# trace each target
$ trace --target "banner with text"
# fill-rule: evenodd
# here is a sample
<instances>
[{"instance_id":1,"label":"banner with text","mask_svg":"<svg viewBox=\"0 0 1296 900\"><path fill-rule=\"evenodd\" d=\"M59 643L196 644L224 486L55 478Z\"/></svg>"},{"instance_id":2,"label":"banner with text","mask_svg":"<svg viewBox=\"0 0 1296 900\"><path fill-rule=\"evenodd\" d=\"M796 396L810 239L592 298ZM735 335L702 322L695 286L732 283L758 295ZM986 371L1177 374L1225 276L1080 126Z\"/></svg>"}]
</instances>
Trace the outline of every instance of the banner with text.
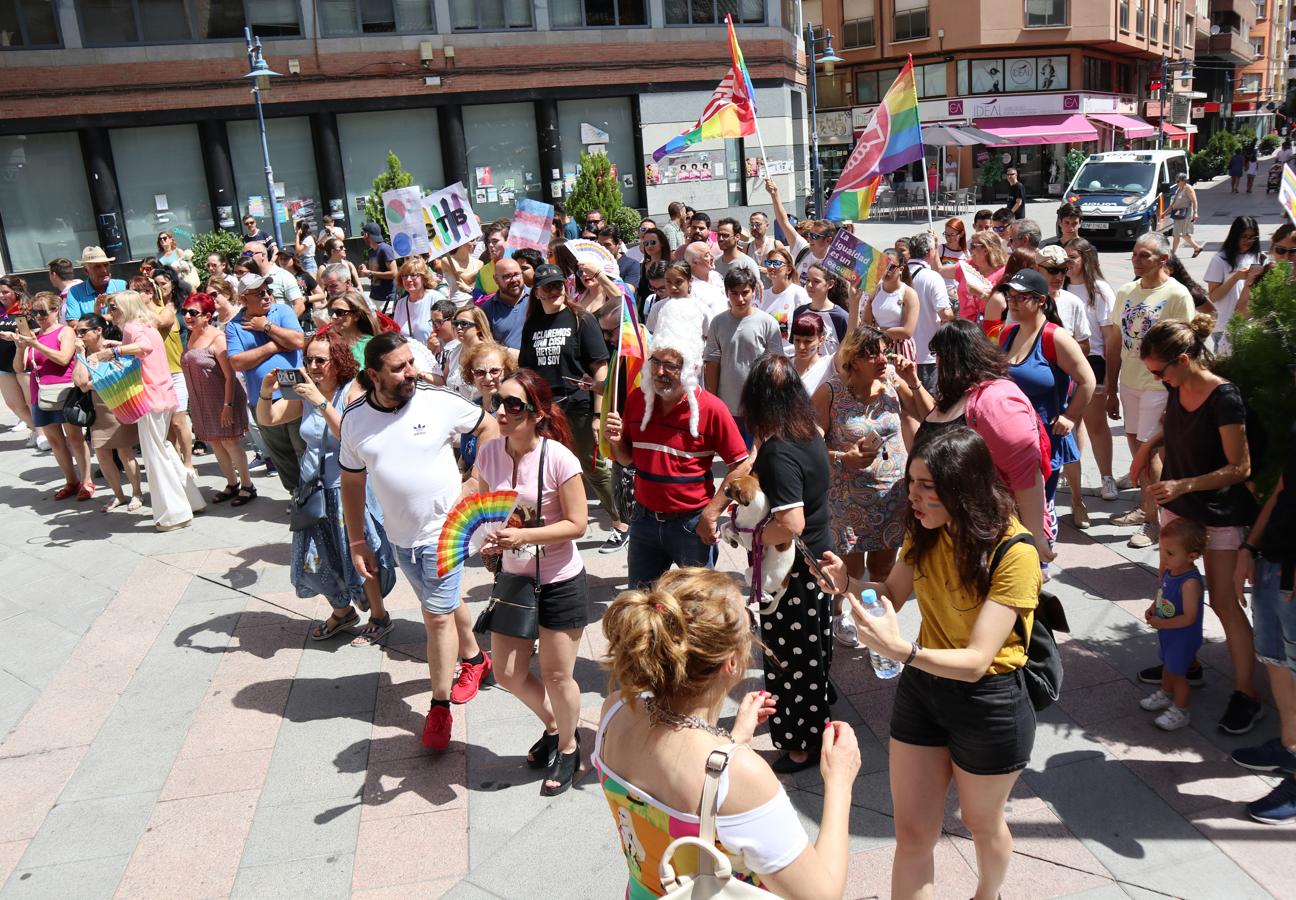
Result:
<instances>
[{"instance_id":1,"label":"banner with text","mask_svg":"<svg viewBox=\"0 0 1296 900\"><path fill-rule=\"evenodd\" d=\"M840 228L830 245L823 263L824 268L853 285L870 294L875 290L883 269L885 258L883 252L861 240L845 228Z\"/></svg>"},{"instance_id":2,"label":"banner with text","mask_svg":"<svg viewBox=\"0 0 1296 900\"><path fill-rule=\"evenodd\" d=\"M481 236L481 228L471 207L467 191L460 181L423 197L422 203L426 222L432 232L430 236L431 253L434 257L443 255L466 243L474 241Z\"/></svg>"}]
</instances>

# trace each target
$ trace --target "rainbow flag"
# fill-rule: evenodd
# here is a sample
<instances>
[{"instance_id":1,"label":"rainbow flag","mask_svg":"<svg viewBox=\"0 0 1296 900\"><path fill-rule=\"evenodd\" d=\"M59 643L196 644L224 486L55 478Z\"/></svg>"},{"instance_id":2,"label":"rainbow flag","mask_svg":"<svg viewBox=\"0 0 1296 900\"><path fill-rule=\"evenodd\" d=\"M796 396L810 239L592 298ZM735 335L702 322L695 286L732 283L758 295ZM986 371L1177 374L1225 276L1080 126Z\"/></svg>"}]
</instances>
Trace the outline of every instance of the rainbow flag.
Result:
<instances>
[{"instance_id":1,"label":"rainbow flag","mask_svg":"<svg viewBox=\"0 0 1296 900\"><path fill-rule=\"evenodd\" d=\"M732 66L716 89L694 128L672 139L653 153L654 161L660 161L663 157L680 152L690 145L706 140L718 138L735 138L753 134L756 129L756 114L754 89L738 44L731 16L726 15Z\"/></svg>"},{"instance_id":2,"label":"rainbow flag","mask_svg":"<svg viewBox=\"0 0 1296 900\"><path fill-rule=\"evenodd\" d=\"M845 190L834 192L826 208L826 218L835 221L849 220L862 221L868 219L878 188L883 180L880 175L869 180L861 190Z\"/></svg>"},{"instance_id":3,"label":"rainbow flag","mask_svg":"<svg viewBox=\"0 0 1296 900\"><path fill-rule=\"evenodd\" d=\"M894 171L904 165L923 158L922 139L912 59L911 57L886 93L849 157L826 207L829 219L836 218L831 213L841 194L864 191L875 178Z\"/></svg>"},{"instance_id":4,"label":"rainbow flag","mask_svg":"<svg viewBox=\"0 0 1296 900\"><path fill-rule=\"evenodd\" d=\"M614 408L620 382L619 370L624 360L624 382L627 386L627 391L638 389L647 356L647 345L646 330L638 321L634 306L633 295L628 291L624 291L618 342L615 355L609 369L600 411L599 454L611 459L611 449L603 435L607 417Z\"/></svg>"}]
</instances>

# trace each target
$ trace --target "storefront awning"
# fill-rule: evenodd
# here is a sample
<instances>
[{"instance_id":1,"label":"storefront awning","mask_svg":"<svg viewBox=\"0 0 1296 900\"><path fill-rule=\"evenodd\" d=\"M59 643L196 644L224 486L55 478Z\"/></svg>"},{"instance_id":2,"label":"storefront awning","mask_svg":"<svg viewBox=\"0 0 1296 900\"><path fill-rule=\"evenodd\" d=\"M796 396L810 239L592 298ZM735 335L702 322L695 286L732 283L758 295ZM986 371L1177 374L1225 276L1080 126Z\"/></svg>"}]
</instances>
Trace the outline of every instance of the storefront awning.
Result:
<instances>
[{"instance_id":1,"label":"storefront awning","mask_svg":"<svg viewBox=\"0 0 1296 900\"><path fill-rule=\"evenodd\" d=\"M923 144L930 146L956 146L993 145L1000 143L998 137L982 130L969 126L938 125L922 126Z\"/></svg>"},{"instance_id":2,"label":"storefront awning","mask_svg":"<svg viewBox=\"0 0 1296 900\"><path fill-rule=\"evenodd\" d=\"M1163 134L1173 139L1187 139L1188 133L1181 128L1171 123L1166 122L1162 122L1161 127Z\"/></svg>"},{"instance_id":3,"label":"storefront awning","mask_svg":"<svg viewBox=\"0 0 1296 900\"><path fill-rule=\"evenodd\" d=\"M1050 115L983 118L975 120L976 127L996 136L1001 144L1007 146L1025 146L1071 142L1098 141L1098 133L1082 114Z\"/></svg>"},{"instance_id":4,"label":"storefront awning","mask_svg":"<svg viewBox=\"0 0 1296 900\"><path fill-rule=\"evenodd\" d=\"M1093 113L1088 115L1089 119L1109 125L1122 131L1127 138L1138 138L1154 136L1156 127L1140 118L1111 113Z\"/></svg>"}]
</instances>

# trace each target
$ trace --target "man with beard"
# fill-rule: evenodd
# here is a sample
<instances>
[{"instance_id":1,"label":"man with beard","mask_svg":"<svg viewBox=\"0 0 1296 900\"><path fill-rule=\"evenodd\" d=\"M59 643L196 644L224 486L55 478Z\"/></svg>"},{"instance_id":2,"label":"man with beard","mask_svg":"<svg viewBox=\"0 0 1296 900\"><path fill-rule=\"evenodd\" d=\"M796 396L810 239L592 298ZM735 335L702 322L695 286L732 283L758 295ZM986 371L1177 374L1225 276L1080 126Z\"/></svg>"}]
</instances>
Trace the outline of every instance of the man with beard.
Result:
<instances>
[{"instance_id":1,"label":"man with beard","mask_svg":"<svg viewBox=\"0 0 1296 900\"><path fill-rule=\"evenodd\" d=\"M495 341L516 351L520 348L522 334L530 293L518 261L511 258L502 258L495 263L494 277L498 285L497 292L483 300L480 305L489 322Z\"/></svg>"},{"instance_id":2,"label":"man with beard","mask_svg":"<svg viewBox=\"0 0 1296 900\"><path fill-rule=\"evenodd\" d=\"M426 632L432 699L422 735L423 744L438 754L448 747L452 724L451 703L465 703L472 699L492 667L490 658L478 647L467 611L460 599L461 565L443 577L437 575L437 546L446 516L461 497L461 476L453 455L454 437L475 434L482 443L499 435L494 418L453 391L428 385L419 379L412 353L402 334L385 332L374 337L365 348L365 374L371 386L364 396L347 406L342 419L340 456L342 503L348 535L360 535L349 543L354 568L364 577L376 577L379 571L374 554L363 537L366 489L368 481L384 513L384 524L400 565L420 601ZM455 676L456 649L460 657L460 672Z\"/></svg>"},{"instance_id":3,"label":"man with beard","mask_svg":"<svg viewBox=\"0 0 1296 900\"><path fill-rule=\"evenodd\" d=\"M703 349L701 336L684 318L663 318L653 338L640 390L628 393L623 413L608 413L605 433L615 459L623 466L635 466L634 507L629 535L628 572L631 589L651 583L672 566L715 566L715 524L725 504L724 486L750 469L749 455L733 416L720 399L699 386ZM713 492L712 461L718 454L730 468L720 490Z\"/></svg>"}]
</instances>

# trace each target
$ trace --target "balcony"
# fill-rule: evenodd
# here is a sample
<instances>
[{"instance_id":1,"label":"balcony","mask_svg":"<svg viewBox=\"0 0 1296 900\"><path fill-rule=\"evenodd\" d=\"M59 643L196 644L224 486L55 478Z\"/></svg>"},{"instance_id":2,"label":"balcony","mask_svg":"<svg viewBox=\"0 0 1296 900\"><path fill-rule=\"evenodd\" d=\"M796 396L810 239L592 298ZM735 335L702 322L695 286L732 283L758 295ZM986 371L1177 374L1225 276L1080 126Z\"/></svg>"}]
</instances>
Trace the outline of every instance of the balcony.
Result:
<instances>
[{"instance_id":1,"label":"balcony","mask_svg":"<svg viewBox=\"0 0 1296 900\"><path fill-rule=\"evenodd\" d=\"M1240 65L1248 65L1256 59L1254 47L1243 33L1232 30L1225 30L1216 35L1199 35L1195 45L1196 55L1214 57Z\"/></svg>"}]
</instances>

